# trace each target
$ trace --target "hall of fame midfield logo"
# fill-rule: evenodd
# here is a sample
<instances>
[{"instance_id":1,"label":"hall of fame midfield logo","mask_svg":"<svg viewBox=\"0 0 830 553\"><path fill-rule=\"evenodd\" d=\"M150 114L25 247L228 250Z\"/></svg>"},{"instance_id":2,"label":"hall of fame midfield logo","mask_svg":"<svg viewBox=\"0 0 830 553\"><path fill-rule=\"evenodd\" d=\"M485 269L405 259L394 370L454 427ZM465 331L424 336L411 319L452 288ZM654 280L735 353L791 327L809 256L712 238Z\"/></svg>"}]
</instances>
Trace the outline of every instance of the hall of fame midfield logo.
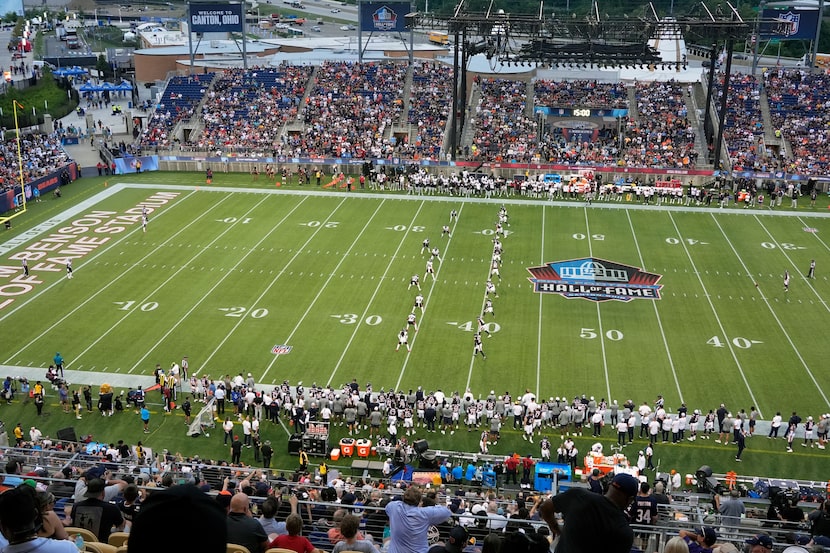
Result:
<instances>
[{"instance_id":1,"label":"hall of fame midfield logo","mask_svg":"<svg viewBox=\"0 0 830 553\"><path fill-rule=\"evenodd\" d=\"M532 276L528 279L533 283L535 293L558 294L568 298L581 298L596 302L614 300L626 302L635 299L659 300L662 286L657 283L663 275L645 272L639 268L625 265L597 258L590 257L549 263L543 266L527 268Z\"/></svg>"}]
</instances>

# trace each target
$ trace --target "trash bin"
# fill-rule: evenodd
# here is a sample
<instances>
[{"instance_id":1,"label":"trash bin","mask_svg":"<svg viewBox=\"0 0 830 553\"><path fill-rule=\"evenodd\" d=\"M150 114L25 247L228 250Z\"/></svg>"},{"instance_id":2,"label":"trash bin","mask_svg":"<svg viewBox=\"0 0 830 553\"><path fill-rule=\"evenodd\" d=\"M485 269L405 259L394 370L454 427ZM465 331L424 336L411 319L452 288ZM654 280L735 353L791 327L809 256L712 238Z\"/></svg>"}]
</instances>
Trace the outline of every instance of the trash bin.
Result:
<instances>
[{"instance_id":1,"label":"trash bin","mask_svg":"<svg viewBox=\"0 0 830 553\"><path fill-rule=\"evenodd\" d=\"M129 101L128 104L128 109L132 109L133 107L133 105L131 101Z\"/></svg>"}]
</instances>

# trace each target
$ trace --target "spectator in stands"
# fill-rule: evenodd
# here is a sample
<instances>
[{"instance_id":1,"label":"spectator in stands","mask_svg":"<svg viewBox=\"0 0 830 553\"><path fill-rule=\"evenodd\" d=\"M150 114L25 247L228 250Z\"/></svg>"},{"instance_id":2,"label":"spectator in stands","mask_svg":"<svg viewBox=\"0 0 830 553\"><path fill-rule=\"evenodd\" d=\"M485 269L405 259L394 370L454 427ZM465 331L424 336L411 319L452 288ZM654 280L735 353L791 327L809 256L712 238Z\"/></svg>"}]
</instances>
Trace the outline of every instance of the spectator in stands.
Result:
<instances>
[{"instance_id":1,"label":"spectator in stands","mask_svg":"<svg viewBox=\"0 0 830 553\"><path fill-rule=\"evenodd\" d=\"M721 532L730 538L734 538L737 534L741 521L742 517L746 512L744 504L740 497L740 492L736 489L730 490L728 498L722 499L720 495L715 495L714 501L719 514L721 515L721 523L722 527Z\"/></svg>"},{"instance_id":2,"label":"spectator in stands","mask_svg":"<svg viewBox=\"0 0 830 553\"><path fill-rule=\"evenodd\" d=\"M226 518L220 506L206 494L192 485L186 484L152 493L144 503L132 526L128 543L128 553L167 552L180 552L189 551L203 553L225 553L228 540ZM171 521L175 521L176 527L183 531L163 531L170 528Z\"/></svg>"},{"instance_id":3,"label":"spectator in stands","mask_svg":"<svg viewBox=\"0 0 830 553\"><path fill-rule=\"evenodd\" d=\"M298 553L323 553L318 549L316 549L306 537L302 536L302 530L303 524L302 517L297 514L290 514L286 520L286 529L288 533L279 536L269 543L268 548L282 548L289 549Z\"/></svg>"},{"instance_id":4,"label":"spectator in stands","mask_svg":"<svg viewBox=\"0 0 830 553\"><path fill-rule=\"evenodd\" d=\"M52 539L38 536L37 532L40 522L40 513L34 488L25 484L0 494L0 530L5 538L9 545L3 548L4 553L20 553L36 551L40 553L77 553L77 549L72 541Z\"/></svg>"},{"instance_id":5,"label":"spectator in stands","mask_svg":"<svg viewBox=\"0 0 830 553\"><path fill-rule=\"evenodd\" d=\"M125 521L117 506L105 500L105 492L106 486L105 481L100 478L92 478L87 482L85 495L86 499L74 505L71 515L72 526L84 528L94 533L102 543L106 543L113 528L121 532L125 526Z\"/></svg>"},{"instance_id":6,"label":"spectator in stands","mask_svg":"<svg viewBox=\"0 0 830 553\"><path fill-rule=\"evenodd\" d=\"M339 530L344 540L338 542L333 548L332 553L339 553L343 551L356 551L364 553L380 553L371 540L358 538L360 522L360 518L354 515L349 514L344 516L340 524Z\"/></svg>"},{"instance_id":7,"label":"spectator in stands","mask_svg":"<svg viewBox=\"0 0 830 553\"><path fill-rule=\"evenodd\" d=\"M689 548L690 553L712 553L712 547L715 543L717 539L717 534L714 528L710 526L701 526L693 531L681 530L678 535L685 540Z\"/></svg>"},{"instance_id":8,"label":"spectator in stands","mask_svg":"<svg viewBox=\"0 0 830 553\"><path fill-rule=\"evenodd\" d=\"M746 540L746 544L750 546L748 553L771 553L774 543L770 536L762 533Z\"/></svg>"},{"instance_id":9,"label":"spectator in stands","mask_svg":"<svg viewBox=\"0 0 830 553\"><path fill-rule=\"evenodd\" d=\"M560 545L566 551L595 551L628 553L632 546L634 536L624 512L639 491L639 481L631 475L622 473L615 476L606 493L602 496L580 488L573 488L544 501L539 510L541 517L548 525L554 537L559 535ZM556 512L563 514L564 527L560 527L556 518Z\"/></svg>"},{"instance_id":10,"label":"spectator in stands","mask_svg":"<svg viewBox=\"0 0 830 553\"><path fill-rule=\"evenodd\" d=\"M676 536L667 541L662 553L689 553L689 548L684 539L679 537L680 536Z\"/></svg>"},{"instance_id":11,"label":"spectator in stands","mask_svg":"<svg viewBox=\"0 0 830 553\"><path fill-rule=\"evenodd\" d=\"M448 508L441 506L421 507L422 493L420 488L416 486L411 486L404 491L401 501L394 500L387 504L385 510L390 519L391 539L389 547L389 553L426 553L428 549L427 530L431 526L445 521L452 515Z\"/></svg>"},{"instance_id":12,"label":"spectator in stands","mask_svg":"<svg viewBox=\"0 0 830 553\"><path fill-rule=\"evenodd\" d=\"M38 491L37 494L38 505L41 517L41 526L38 532L38 537L52 538L62 540L68 539L69 536L62 522L54 510L56 499L54 495L48 491Z\"/></svg>"},{"instance_id":13,"label":"spectator in stands","mask_svg":"<svg viewBox=\"0 0 830 553\"><path fill-rule=\"evenodd\" d=\"M252 553L263 553L268 545L268 536L260 523L252 517L250 507L250 500L247 494L241 492L232 495L227 521L227 539L229 543L245 546Z\"/></svg>"}]
</instances>

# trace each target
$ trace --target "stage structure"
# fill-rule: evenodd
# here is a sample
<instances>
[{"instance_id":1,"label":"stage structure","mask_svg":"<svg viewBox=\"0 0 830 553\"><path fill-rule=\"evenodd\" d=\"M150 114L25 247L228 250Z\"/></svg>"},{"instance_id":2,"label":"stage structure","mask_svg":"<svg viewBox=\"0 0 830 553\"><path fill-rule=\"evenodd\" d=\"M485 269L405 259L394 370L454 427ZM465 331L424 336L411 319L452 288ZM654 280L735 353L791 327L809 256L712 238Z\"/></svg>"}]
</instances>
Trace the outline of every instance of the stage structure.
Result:
<instances>
[{"instance_id":1,"label":"stage structure","mask_svg":"<svg viewBox=\"0 0 830 553\"><path fill-rule=\"evenodd\" d=\"M602 14L596 1L588 14L571 13L564 16L547 14L542 2L537 14L511 14L496 8L492 2L486 12L474 12L467 9L465 0L461 0L451 15L414 12L406 16L409 29L430 30L444 30L454 38L454 65L452 109L450 127L450 148L453 159L457 157L465 116L465 93L467 89L467 67L471 57L480 53L502 65L580 68L670 68L685 69L687 62L685 55L673 60L664 60L648 42L652 39L683 38L687 41L712 45L707 100L706 125L712 129L710 109L718 51L727 51L723 99L727 97L734 44L750 36L757 22L745 22L729 1L712 11L703 2L694 5L689 14L672 17L660 17L652 4L648 4L639 15L612 17ZM720 123L712 163L718 169L727 102L721 101L719 117ZM777 18L762 22L772 34L783 34L789 24Z\"/></svg>"}]
</instances>

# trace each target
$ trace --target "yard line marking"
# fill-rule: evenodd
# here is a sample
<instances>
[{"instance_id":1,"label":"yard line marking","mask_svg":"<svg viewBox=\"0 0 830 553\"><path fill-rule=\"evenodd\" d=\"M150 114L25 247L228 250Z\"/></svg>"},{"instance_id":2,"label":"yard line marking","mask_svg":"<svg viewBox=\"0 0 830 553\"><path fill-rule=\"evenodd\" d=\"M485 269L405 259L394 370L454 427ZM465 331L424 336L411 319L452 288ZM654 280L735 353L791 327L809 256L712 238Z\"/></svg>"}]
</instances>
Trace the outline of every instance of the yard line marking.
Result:
<instances>
[{"instance_id":1,"label":"yard line marking","mask_svg":"<svg viewBox=\"0 0 830 553\"><path fill-rule=\"evenodd\" d=\"M744 371L740 362L737 357L734 347L726 331L709 294L704 294L720 330L724 338L724 341L736 365L750 395L754 406L760 405L755 398ZM681 244L691 264L694 273L696 276L702 289L705 293L706 289L696 265L689 251L687 243L679 229L671 213L669 213L669 217L676 232L677 236L681 238L679 243ZM759 414L761 411L760 406L758 408Z\"/></svg>"},{"instance_id":2,"label":"yard line marking","mask_svg":"<svg viewBox=\"0 0 830 553\"><path fill-rule=\"evenodd\" d=\"M230 197L230 194L213 206L199 217L183 227L159 246L155 248L142 258L136 261L119 275L115 277L105 285L97 289L96 292L73 309L16 352L11 355L9 359L17 356L23 351L45 336L49 332L61 324L74 314L93 300L100 294L112 286L124 276L129 273L131 269L136 267L188 228L204 217L208 216L209 213L223 202ZM63 281L63 278L59 278L56 282L45 288L31 299L22 304L21 307ZM89 260L92 261L101 255L110 251L110 248L102 250ZM68 362L64 365L68 367L77 360L77 356L73 361ZM130 234L139 232L140 227L136 227ZM9 312L6 316L10 315L16 311L16 309ZM191 194L182 199L190 198ZM159 216L162 216L169 211L166 211ZM180 206L183 202L175 204ZM6 317L2 317L1 321Z\"/></svg>"},{"instance_id":3,"label":"yard line marking","mask_svg":"<svg viewBox=\"0 0 830 553\"><path fill-rule=\"evenodd\" d=\"M152 347L147 349L146 353L136 361L133 367L138 368L145 359L176 329L189 317L192 312L208 298L210 294L230 276L234 274L235 269L241 265L255 250L255 248L260 245L288 219L305 201L307 197L301 200L255 244L254 248L250 248L220 279L203 294L201 298L192 305L157 341ZM267 198L262 198L248 213L259 207ZM198 369L192 373L194 374L198 373Z\"/></svg>"},{"instance_id":4,"label":"yard line marking","mask_svg":"<svg viewBox=\"0 0 830 553\"><path fill-rule=\"evenodd\" d=\"M382 276L378 280L377 285L369 301L360 316L359 321L365 320L366 315L373 304L380 288L386 279L390 269L397 257L406 239L411 234L413 225L426 202L421 202L417 210L413 216L407 230L403 235L393 255L391 256ZM334 367L330 377L326 382L326 386L330 385L345 357L361 325L356 324L348 341ZM425 297L424 310L426 307L426 299Z\"/></svg>"},{"instance_id":5,"label":"yard line marking","mask_svg":"<svg viewBox=\"0 0 830 553\"><path fill-rule=\"evenodd\" d=\"M788 332L770 304L762 290L758 288L761 296L779 327L783 335L799 360L821 396L829 407L830 402L817 381L813 373L795 345L790 336L790 332ZM732 243L728 238L725 232L714 216L712 215L713 219L729 245L736 257L749 275L749 271L742 258L735 249ZM788 255L784 253L785 257L792 263ZM779 250L784 251L779 245ZM772 235L768 234L773 241ZM755 405L759 405L756 401Z\"/></svg>"},{"instance_id":6,"label":"yard line marking","mask_svg":"<svg viewBox=\"0 0 830 553\"><path fill-rule=\"evenodd\" d=\"M218 241L240 223L236 222L228 225L226 229L219 234L204 247L199 249L188 261L183 263L180 268L172 273L161 283L149 293L141 300L137 302L135 307L130 310L119 320L113 324L75 357L75 361L80 358L107 336L131 315L140 310L141 306L182 272L186 270L188 264L194 261L200 256L211 248L212 245ZM264 197L253 207L244 214L239 220L251 213L257 207L268 198ZM150 354L148 351L143 358ZM133 367L138 367L137 362Z\"/></svg>"},{"instance_id":7,"label":"yard line marking","mask_svg":"<svg viewBox=\"0 0 830 553\"><path fill-rule=\"evenodd\" d=\"M469 365L467 380L465 386L465 392L469 389L476 357L475 350L471 356L470 367ZM492 251L491 253L490 261L487 265L487 278L485 281L485 286L487 280L490 280L493 256ZM485 292L483 296L479 312L483 317L483 309L487 299L486 287ZM494 231L493 235L493 239L495 239L499 236ZM476 332L478 331L477 320L473 323L476 327ZM501 286L501 279L499 282L499 286ZM478 337L483 340L482 336Z\"/></svg>"},{"instance_id":8,"label":"yard line marking","mask_svg":"<svg viewBox=\"0 0 830 553\"><path fill-rule=\"evenodd\" d=\"M542 347L542 329L543 307L543 298L544 294L538 294L539 305L537 327L537 355L536 378L536 396L540 398L541 353ZM544 265L545 261L545 235L546 213L546 206L542 206L541 242L540 253L540 265Z\"/></svg>"},{"instance_id":9,"label":"yard line marking","mask_svg":"<svg viewBox=\"0 0 830 553\"><path fill-rule=\"evenodd\" d=\"M371 216L357 235L349 247L341 257L334 269L331 272L326 280L319 288L318 292L296 324L294 328L283 342L289 344L293 336L298 330L313 307L319 298L326 289L340 267L348 258L352 250L360 239L364 234L374 218L386 201L385 199L380 202ZM266 377L269 371L281 356L274 356L263 374L262 379ZM328 219L345 203L345 197L332 212ZM276 280L275 278L263 293L258 300L275 284Z\"/></svg>"},{"instance_id":10,"label":"yard line marking","mask_svg":"<svg viewBox=\"0 0 830 553\"><path fill-rule=\"evenodd\" d=\"M608 370L607 354L605 344L605 336L602 321L600 302L595 302L596 306L598 322L598 337L600 340L604 374L606 382L607 396L611 400L610 382ZM593 258L592 247L592 240L590 230L590 225L588 219L588 208L583 206L586 228L586 235L589 251L589 256Z\"/></svg>"},{"instance_id":11,"label":"yard line marking","mask_svg":"<svg viewBox=\"0 0 830 553\"><path fill-rule=\"evenodd\" d=\"M108 253L114 246L131 244L126 240L141 229L140 225L126 233L119 239L111 243L105 248L99 250L84 263L81 267L95 261L99 257ZM59 278L58 280L40 290L0 317L1 322L45 293L63 282L64 278ZM101 201L108 198L118 191L112 189L118 187L109 187L110 192L99 194L88 200L82 202L83 210L75 209L71 210L73 217L92 207ZM66 220L72 217L60 218L53 218L49 221L58 221L53 225L38 225L36 229L44 231L34 235L25 234L27 239L36 238L42 234ZM160 213L156 217L163 217L169 210L182 204L184 200L192 196L194 192L180 198L177 202L168 204L169 208ZM118 280L124 274L122 274L100 289L92 296L89 299L93 298ZM135 263L134 266L147 258L149 254ZM94 203L87 203L94 199L98 200ZM0 246L0 254L2 254L2 246ZM184 227L180 232L182 232L188 227ZM79 267L73 269L77 272Z\"/></svg>"},{"instance_id":12,"label":"yard line marking","mask_svg":"<svg viewBox=\"0 0 830 553\"><path fill-rule=\"evenodd\" d=\"M657 302L652 301L652 303L666 353L667 357L677 389L681 403L685 403L679 382L678 377L666 336L665 332L657 306ZM646 266L639 244L636 233L633 227L633 222L630 216L630 212L626 212L627 217L639 258L641 267L645 268Z\"/></svg>"},{"instance_id":13,"label":"yard line marking","mask_svg":"<svg viewBox=\"0 0 830 553\"><path fill-rule=\"evenodd\" d=\"M411 351L408 351L405 358L398 377L395 388L399 388L409 360L411 356ZM447 260L449 247L452 241L452 236L455 232L458 218L456 220L453 224L453 230L446 243L443 260ZM434 280L428 292L424 298L424 316L434 289ZM443 267L444 261L441 262L435 274L437 279ZM414 348L415 341L417 340L418 334L416 333L413 337L411 347ZM465 204L462 203L458 211L458 217L459 219ZM422 316L422 324L424 319Z\"/></svg>"}]
</instances>

